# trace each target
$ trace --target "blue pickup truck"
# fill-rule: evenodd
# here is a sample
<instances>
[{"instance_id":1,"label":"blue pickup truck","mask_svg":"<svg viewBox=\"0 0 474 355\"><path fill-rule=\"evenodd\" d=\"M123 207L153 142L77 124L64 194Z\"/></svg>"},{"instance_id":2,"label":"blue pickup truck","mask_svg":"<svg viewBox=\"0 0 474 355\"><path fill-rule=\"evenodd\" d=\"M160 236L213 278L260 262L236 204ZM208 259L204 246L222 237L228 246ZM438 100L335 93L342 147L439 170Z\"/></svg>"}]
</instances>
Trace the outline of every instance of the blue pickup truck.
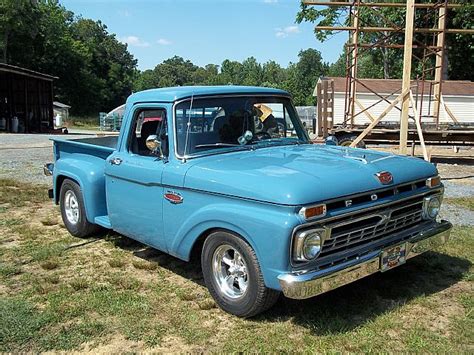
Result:
<instances>
[{"instance_id":1,"label":"blue pickup truck","mask_svg":"<svg viewBox=\"0 0 474 355\"><path fill-rule=\"evenodd\" d=\"M269 88L229 86L162 88L135 93L128 98L120 136L70 140L54 138L54 163L45 165L45 173L53 175L53 187L49 196L59 205L65 226L72 235L85 238L101 228L110 229L186 261L195 256L200 257L203 276L210 293L221 308L240 317L251 317L271 307L282 292L287 298L302 299L312 297L377 272L383 272L403 264L406 260L447 241L452 227L448 221L439 221L438 214L443 196L443 186L434 165L419 159L380 152L329 145L312 144L287 92Z\"/></svg>"}]
</instances>

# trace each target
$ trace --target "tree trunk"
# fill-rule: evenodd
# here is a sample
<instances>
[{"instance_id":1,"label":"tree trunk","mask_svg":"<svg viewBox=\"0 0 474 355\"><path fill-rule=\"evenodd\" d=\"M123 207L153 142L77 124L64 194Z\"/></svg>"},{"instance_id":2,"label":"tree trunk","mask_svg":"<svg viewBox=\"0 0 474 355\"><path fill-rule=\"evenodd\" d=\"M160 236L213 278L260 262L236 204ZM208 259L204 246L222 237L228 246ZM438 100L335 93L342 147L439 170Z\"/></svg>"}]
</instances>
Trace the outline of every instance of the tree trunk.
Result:
<instances>
[{"instance_id":1,"label":"tree trunk","mask_svg":"<svg viewBox=\"0 0 474 355\"><path fill-rule=\"evenodd\" d=\"M3 45L4 43L3 50L3 63L7 63L7 51L8 45L9 31L5 29L4 38Z\"/></svg>"}]
</instances>

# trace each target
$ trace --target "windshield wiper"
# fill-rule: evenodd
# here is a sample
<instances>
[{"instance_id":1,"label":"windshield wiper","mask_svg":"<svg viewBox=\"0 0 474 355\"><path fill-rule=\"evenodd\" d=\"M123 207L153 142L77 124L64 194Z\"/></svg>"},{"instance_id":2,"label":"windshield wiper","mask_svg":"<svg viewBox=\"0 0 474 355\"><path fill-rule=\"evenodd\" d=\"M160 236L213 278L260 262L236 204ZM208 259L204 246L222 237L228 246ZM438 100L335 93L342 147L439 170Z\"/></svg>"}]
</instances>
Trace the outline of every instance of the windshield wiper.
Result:
<instances>
[{"instance_id":1,"label":"windshield wiper","mask_svg":"<svg viewBox=\"0 0 474 355\"><path fill-rule=\"evenodd\" d=\"M195 149L204 148L219 148L232 147L241 146L240 144L222 143L210 143L208 144L201 144L197 145L194 147Z\"/></svg>"}]
</instances>

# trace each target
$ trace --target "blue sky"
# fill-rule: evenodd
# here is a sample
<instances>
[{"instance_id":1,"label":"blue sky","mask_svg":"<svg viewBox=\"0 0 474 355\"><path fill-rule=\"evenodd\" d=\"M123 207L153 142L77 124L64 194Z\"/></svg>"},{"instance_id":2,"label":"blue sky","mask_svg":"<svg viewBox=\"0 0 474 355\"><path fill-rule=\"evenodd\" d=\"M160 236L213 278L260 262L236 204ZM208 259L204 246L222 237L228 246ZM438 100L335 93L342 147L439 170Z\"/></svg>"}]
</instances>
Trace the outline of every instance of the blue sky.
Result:
<instances>
[{"instance_id":1,"label":"blue sky","mask_svg":"<svg viewBox=\"0 0 474 355\"><path fill-rule=\"evenodd\" d=\"M342 51L343 44L347 39L347 34L341 33L323 43L316 40L313 33L313 25L308 23L295 24L295 18L299 8L299 0L122 0L60 0L62 4L77 15L96 20L100 20L108 26L109 32L115 33L120 40L127 43L130 51L138 60L139 70L151 69L164 60L176 55L189 59L195 64L202 66L209 63L221 64L224 59L241 61L253 55L260 63L272 59L285 67L291 62L296 62L298 53L301 49L314 48L321 52L325 62L335 62Z\"/></svg>"}]
</instances>

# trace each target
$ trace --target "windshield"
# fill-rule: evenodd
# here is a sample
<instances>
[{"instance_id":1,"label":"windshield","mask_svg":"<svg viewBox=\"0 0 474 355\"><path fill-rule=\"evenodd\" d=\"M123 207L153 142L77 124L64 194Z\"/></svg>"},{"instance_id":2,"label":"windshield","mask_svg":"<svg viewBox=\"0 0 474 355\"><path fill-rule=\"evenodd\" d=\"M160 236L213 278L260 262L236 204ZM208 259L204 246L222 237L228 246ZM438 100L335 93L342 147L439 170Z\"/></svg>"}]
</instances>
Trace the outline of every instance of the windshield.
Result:
<instances>
[{"instance_id":1,"label":"windshield","mask_svg":"<svg viewBox=\"0 0 474 355\"><path fill-rule=\"evenodd\" d=\"M251 96L240 96L238 97L201 98L195 98L179 103L175 109L175 125L177 141L177 152L179 156L186 156L206 153L217 150L222 151L244 149L257 146L267 146L273 144L292 144L309 143L309 138L291 103L288 98L269 96L265 97Z\"/></svg>"}]
</instances>

